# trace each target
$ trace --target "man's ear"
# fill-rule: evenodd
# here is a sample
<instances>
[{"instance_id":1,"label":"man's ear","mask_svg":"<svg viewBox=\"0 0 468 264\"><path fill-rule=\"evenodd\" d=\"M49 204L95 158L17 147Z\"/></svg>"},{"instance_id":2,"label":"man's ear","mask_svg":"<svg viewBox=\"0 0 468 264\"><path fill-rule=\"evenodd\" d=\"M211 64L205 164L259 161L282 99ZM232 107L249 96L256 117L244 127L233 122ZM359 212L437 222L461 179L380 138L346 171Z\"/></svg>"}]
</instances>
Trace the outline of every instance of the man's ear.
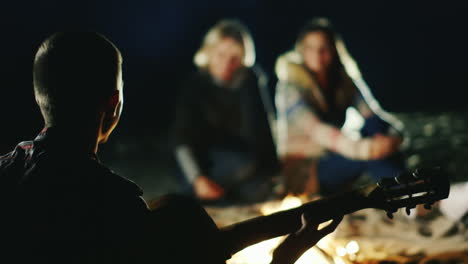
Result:
<instances>
[{"instance_id":1,"label":"man's ear","mask_svg":"<svg viewBox=\"0 0 468 264\"><path fill-rule=\"evenodd\" d=\"M41 95L35 91L34 92L35 101L40 112L47 127L49 125L48 122L49 122L47 114L45 112L44 108L45 102L43 101L47 100Z\"/></svg>"},{"instance_id":2,"label":"man's ear","mask_svg":"<svg viewBox=\"0 0 468 264\"><path fill-rule=\"evenodd\" d=\"M107 114L114 116L118 116L120 115L121 101L121 94L119 90L114 90L113 94L111 96L108 101L107 110Z\"/></svg>"},{"instance_id":3,"label":"man's ear","mask_svg":"<svg viewBox=\"0 0 468 264\"><path fill-rule=\"evenodd\" d=\"M119 90L115 90L112 95L108 99L105 110L101 118L101 125L100 134L101 134L99 143L103 143L106 142L109 136L112 132L116 126L120 118L120 111L122 106L121 102L121 94Z\"/></svg>"},{"instance_id":4,"label":"man's ear","mask_svg":"<svg viewBox=\"0 0 468 264\"><path fill-rule=\"evenodd\" d=\"M36 104L39 106L41 106L43 102L44 99L42 95L41 95L36 91L34 91L34 95Z\"/></svg>"}]
</instances>

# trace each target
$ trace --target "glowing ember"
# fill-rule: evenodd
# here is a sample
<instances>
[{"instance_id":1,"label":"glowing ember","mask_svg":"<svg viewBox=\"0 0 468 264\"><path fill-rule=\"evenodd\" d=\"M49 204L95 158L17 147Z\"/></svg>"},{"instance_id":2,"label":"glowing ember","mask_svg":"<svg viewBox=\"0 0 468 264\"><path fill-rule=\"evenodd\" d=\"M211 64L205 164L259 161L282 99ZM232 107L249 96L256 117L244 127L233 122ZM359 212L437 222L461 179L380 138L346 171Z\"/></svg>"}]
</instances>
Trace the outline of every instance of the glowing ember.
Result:
<instances>
[{"instance_id":1,"label":"glowing ember","mask_svg":"<svg viewBox=\"0 0 468 264\"><path fill-rule=\"evenodd\" d=\"M350 241L346 246L346 252L351 255L352 254L356 254L359 250L359 246L357 242L353 240L354 241Z\"/></svg>"},{"instance_id":2,"label":"glowing ember","mask_svg":"<svg viewBox=\"0 0 468 264\"><path fill-rule=\"evenodd\" d=\"M347 250L343 247L337 247L336 252L337 255L341 257L342 257L346 256L347 252Z\"/></svg>"}]
</instances>

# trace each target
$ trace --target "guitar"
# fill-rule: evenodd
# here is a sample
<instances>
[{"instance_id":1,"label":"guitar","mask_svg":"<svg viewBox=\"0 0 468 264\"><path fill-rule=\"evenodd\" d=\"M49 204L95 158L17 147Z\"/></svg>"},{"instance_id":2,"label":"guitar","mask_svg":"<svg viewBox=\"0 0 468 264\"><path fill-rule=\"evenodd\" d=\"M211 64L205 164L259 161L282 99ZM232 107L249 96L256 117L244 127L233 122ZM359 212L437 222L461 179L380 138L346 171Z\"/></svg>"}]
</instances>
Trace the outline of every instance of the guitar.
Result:
<instances>
[{"instance_id":1,"label":"guitar","mask_svg":"<svg viewBox=\"0 0 468 264\"><path fill-rule=\"evenodd\" d=\"M450 189L449 179L439 167L433 168L418 169L411 171L407 171L393 178L385 178L375 184L366 186L347 192L306 203L299 207L279 212L269 215L256 217L251 219L230 225L220 229L222 235L227 244L225 247L229 256L246 247L265 240L295 232L301 227L301 216L303 212L312 224L317 224L366 208L373 208L385 210L389 218L393 218L393 214L400 208L406 208L406 212L420 204L424 204L426 209L430 209L434 203L448 197Z\"/></svg>"}]
</instances>

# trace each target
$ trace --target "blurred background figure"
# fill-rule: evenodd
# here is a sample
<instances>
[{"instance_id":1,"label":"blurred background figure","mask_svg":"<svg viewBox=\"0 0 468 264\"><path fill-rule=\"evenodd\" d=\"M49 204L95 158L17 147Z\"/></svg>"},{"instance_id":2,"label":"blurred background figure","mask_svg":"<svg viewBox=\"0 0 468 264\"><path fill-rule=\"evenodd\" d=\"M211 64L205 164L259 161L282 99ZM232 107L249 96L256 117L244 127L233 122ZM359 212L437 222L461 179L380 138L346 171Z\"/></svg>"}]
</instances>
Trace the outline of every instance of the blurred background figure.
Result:
<instances>
[{"instance_id":1,"label":"blurred background figure","mask_svg":"<svg viewBox=\"0 0 468 264\"><path fill-rule=\"evenodd\" d=\"M198 69L183 82L176 112L175 129L176 144L175 151L176 159L181 171L180 175L183 190L205 201L247 202L265 199L272 191L274 176L278 173L279 164L265 106L262 100L262 94L265 90L265 76L255 64L255 52L253 40L248 30L239 20L222 20L213 26L207 33L200 48L193 59Z\"/></svg>"},{"instance_id":2,"label":"blurred background figure","mask_svg":"<svg viewBox=\"0 0 468 264\"><path fill-rule=\"evenodd\" d=\"M278 150L284 165L286 191L298 194L333 193L351 186L354 181L363 175L370 175L373 180L395 176L405 167L399 149L402 142L401 131L403 127L399 121L381 109L378 103L372 96L361 76L356 64L347 51L343 42L335 32L327 18L313 18L299 32L294 49L277 58L276 69L278 80L275 98L278 113L277 128ZM355 108L362 118L363 122L357 137L346 133L341 129L345 123L349 106Z\"/></svg>"}]
</instances>

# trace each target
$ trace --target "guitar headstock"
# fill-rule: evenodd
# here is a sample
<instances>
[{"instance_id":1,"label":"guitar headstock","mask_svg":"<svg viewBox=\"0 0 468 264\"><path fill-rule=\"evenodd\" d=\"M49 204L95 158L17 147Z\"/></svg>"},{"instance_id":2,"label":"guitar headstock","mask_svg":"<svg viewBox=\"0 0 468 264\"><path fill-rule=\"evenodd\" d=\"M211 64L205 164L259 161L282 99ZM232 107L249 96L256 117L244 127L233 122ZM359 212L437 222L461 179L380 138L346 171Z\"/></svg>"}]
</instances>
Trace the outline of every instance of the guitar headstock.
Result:
<instances>
[{"instance_id":1,"label":"guitar headstock","mask_svg":"<svg viewBox=\"0 0 468 264\"><path fill-rule=\"evenodd\" d=\"M389 217L393 219L393 213L397 211L400 208L406 208L406 211L409 215L411 207L415 209L416 205L423 204L426 209L430 209L433 204L438 201L448 197L450 189L450 183L447 175L442 170L439 166L434 168L422 168L411 171L407 171L393 178L386 178L382 179L377 183L377 187L370 196L378 197L379 202L377 207L386 210Z\"/></svg>"}]
</instances>

